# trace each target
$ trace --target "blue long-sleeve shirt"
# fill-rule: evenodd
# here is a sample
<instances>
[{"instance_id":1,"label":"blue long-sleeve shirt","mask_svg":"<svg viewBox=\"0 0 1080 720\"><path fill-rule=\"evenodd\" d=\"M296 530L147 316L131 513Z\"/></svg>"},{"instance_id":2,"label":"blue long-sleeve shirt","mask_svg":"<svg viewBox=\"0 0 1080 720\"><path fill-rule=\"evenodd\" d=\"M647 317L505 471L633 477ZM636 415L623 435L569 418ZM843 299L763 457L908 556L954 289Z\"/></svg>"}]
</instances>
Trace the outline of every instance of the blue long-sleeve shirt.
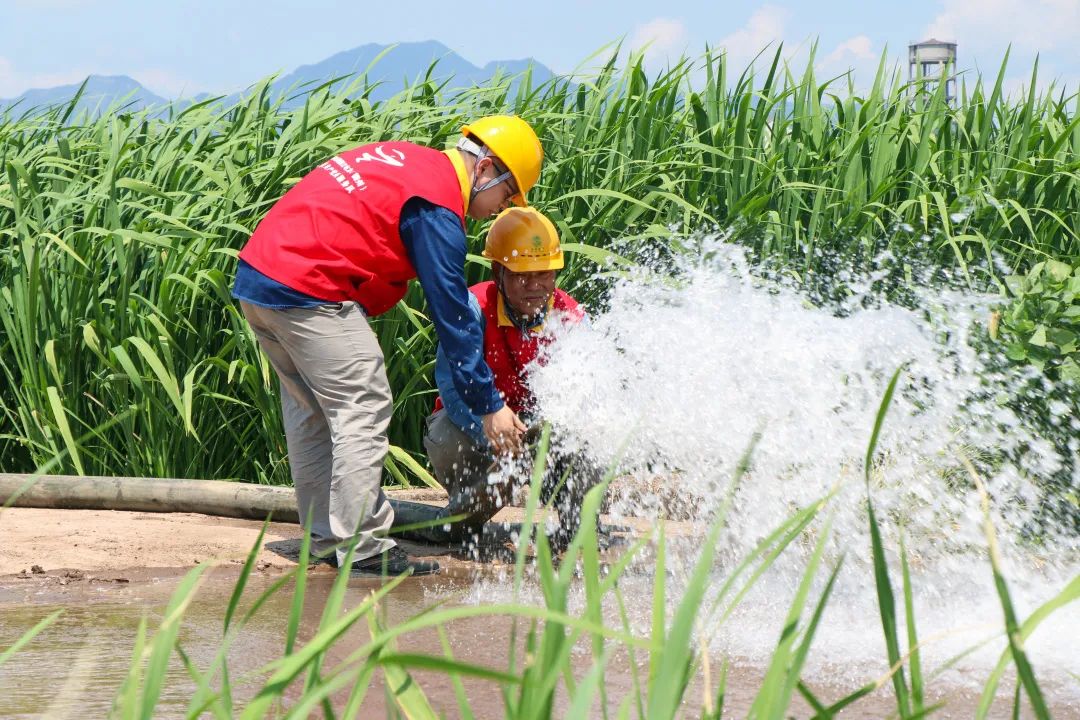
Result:
<instances>
[{"instance_id":1,"label":"blue long-sleeve shirt","mask_svg":"<svg viewBox=\"0 0 1080 720\"><path fill-rule=\"evenodd\" d=\"M466 237L459 220L452 211L419 198L414 198L406 203L399 220L399 233L423 289L439 342L439 353L445 356L446 370L458 398L472 414L478 416L497 411L505 404L494 384L493 376L483 357L483 322L470 311L470 294L462 271L467 253ZM299 292L266 276L241 259L232 291L233 297L254 304L277 309L318 306L327 302Z\"/></svg>"},{"instance_id":2,"label":"blue long-sleeve shirt","mask_svg":"<svg viewBox=\"0 0 1080 720\"><path fill-rule=\"evenodd\" d=\"M452 365L441 343L437 352L434 376L443 406L452 422L472 439L479 447L486 447L488 442L484 434L480 417L472 411L456 390L451 369ZM475 321L483 327L483 314L476 296L469 292L469 310Z\"/></svg>"}]
</instances>

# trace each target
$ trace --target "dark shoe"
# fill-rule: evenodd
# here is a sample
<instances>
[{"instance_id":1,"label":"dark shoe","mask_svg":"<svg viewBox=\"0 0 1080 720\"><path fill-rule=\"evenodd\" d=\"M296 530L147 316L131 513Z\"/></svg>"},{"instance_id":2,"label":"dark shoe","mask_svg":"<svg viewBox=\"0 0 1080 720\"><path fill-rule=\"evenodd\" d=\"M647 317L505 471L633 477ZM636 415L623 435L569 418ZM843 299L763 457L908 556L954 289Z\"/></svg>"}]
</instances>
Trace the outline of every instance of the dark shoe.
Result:
<instances>
[{"instance_id":1,"label":"dark shoe","mask_svg":"<svg viewBox=\"0 0 1080 720\"><path fill-rule=\"evenodd\" d=\"M394 536L420 542L443 545L449 543L451 538L443 523L439 522L449 516L446 508L423 503L392 499L390 503L394 510L394 526L391 532ZM404 531L402 527L412 527Z\"/></svg>"},{"instance_id":2,"label":"dark shoe","mask_svg":"<svg viewBox=\"0 0 1080 720\"><path fill-rule=\"evenodd\" d=\"M413 575L418 576L438 573L440 567L437 562L417 559L409 557L400 547L395 546L380 554L353 562L352 571L375 575L397 576L411 570Z\"/></svg>"}]
</instances>

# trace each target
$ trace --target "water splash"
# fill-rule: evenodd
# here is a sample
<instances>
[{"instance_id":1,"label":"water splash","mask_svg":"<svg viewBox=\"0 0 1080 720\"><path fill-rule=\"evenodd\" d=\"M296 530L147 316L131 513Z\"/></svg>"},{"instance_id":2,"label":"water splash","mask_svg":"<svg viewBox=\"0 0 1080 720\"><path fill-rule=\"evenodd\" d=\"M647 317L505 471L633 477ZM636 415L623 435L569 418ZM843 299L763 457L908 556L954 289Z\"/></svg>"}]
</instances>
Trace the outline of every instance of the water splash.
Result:
<instances>
[{"instance_id":1,"label":"water splash","mask_svg":"<svg viewBox=\"0 0 1080 720\"><path fill-rule=\"evenodd\" d=\"M1000 628L1001 614L993 590L978 494L959 457L971 457L993 497L993 511L1012 592L1022 614L1029 613L1080 572L1080 545L1070 529L1036 522L1043 481L1053 475L1080 488L1080 473L1008 400L1022 386L1043 381L1031 370L997 368L982 349L994 298L943 287L912 289L904 306L886 302L874 288L895 266L883 257L879 274L843 274L847 299L823 309L793 285L761 276L737 248L707 239L697 256L705 259L661 277L642 270L613 286L605 310L564 333L543 365L533 368L531 379L540 406L566 448L586 452L600 465L617 464L620 478L610 493L614 515L705 520L718 508L730 485L735 465L756 433L760 433L750 468L737 493L721 545L718 574L796 511L832 493L829 562L846 557L846 566L821 633L833 649L826 656L883 661L870 560L862 462L881 398L892 374L901 367L899 386L878 444L879 461L871 473L870 488L894 562L902 526L911 558L921 632L949 635L927 652L940 662ZM740 610L735 633L721 632L716 642L736 655L767 657L773 648L790 593L802 571L809 548L793 547ZM1037 666L1080 673L1074 639L1080 636L1080 607L1063 609L1030 642ZM965 660L984 670L996 660L1000 642ZM1080 432L1075 417L1060 421Z\"/></svg>"}]
</instances>

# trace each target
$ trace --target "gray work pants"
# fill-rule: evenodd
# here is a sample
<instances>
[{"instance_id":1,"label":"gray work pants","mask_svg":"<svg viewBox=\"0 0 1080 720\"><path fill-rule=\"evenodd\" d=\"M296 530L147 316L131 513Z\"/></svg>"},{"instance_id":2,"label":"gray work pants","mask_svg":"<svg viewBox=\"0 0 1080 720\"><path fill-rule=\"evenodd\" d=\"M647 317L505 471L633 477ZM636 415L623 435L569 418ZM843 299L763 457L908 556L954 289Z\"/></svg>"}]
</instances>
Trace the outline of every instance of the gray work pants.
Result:
<instances>
[{"instance_id":1,"label":"gray work pants","mask_svg":"<svg viewBox=\"0 0 1080 720\"><path fill-rule=\"evenodd\" d=\"M452 529L451 537L457 539L468 534L478 532L482 525L512 500L513 488L504 483L489 484L489 471L495 460L489 448L477 443L451 420L444 408L427 418L424 445L436 478L448 492L449 501L443 516L468 515Z\"/></svg>"},{"instance_id":2,"label":"gray work pants","mask_svg":"<svg viewBox=\"0 0 1080 720\"><path fill-rule=\"evenodd\" d=\"M504 480L496 484L491 483L490 471L494 458L489 448L478 444L452 421L446 411L442 409L428 417L424 441L430 463L437 478L449 494L449 502L443 516L468 515L447 533L436 527L426 533L427 539L438 542L466 539L479 532L485 522L511 501L514 488ZM601 479L601 474L582 457L562 454L554 446L549 453L540 497L542 502L551 502L559 517L559 528L551 539L556 547L566 547L580 525L581 504L587 491ZM520 474L523 479L531 476L532 461L524 457Z\"/></svg>"},{"instance_id":3,"label":"gray work pants","mask_svg":"<svg viewBox=\"0 0 1080 720\"><path fill-rule=\"evenodd\" d=\"M374 556L396 545L387 535L394 513L381 488L382 465L388 449L387 430L392 410L392 395L385 373L383 353L361 307L353 301L310 308L272 309L241 302L241 308L280 380L282 409L289 461L302 523L311 523L313 555L324 556L336 551L338 563L343 562L350 539L357 537L355 561Z\"/></svg>"}]
</instances>

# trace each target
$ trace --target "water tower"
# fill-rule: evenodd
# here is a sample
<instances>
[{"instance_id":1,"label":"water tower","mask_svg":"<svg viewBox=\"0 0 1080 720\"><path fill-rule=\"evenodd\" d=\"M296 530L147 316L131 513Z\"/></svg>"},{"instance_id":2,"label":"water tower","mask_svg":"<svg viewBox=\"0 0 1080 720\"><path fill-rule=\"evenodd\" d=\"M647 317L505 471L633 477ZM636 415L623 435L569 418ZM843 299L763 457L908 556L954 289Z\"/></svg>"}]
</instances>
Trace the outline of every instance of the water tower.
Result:
<instances>
[{"instance_id":1,"label":"water tower","mask_svg":"<svg viewBox=\"0 0 1080 720\"><path fill-rule=\"evenodd\" d=\"M913 81L921 79L927 81L926 88L928 92L934 92L938 83L944 81L946 102L951 103L956 95L956 77L955 73L957 53L957 44L930 39L909 45L909 80Z\"/></svg>"}]
</instances>

